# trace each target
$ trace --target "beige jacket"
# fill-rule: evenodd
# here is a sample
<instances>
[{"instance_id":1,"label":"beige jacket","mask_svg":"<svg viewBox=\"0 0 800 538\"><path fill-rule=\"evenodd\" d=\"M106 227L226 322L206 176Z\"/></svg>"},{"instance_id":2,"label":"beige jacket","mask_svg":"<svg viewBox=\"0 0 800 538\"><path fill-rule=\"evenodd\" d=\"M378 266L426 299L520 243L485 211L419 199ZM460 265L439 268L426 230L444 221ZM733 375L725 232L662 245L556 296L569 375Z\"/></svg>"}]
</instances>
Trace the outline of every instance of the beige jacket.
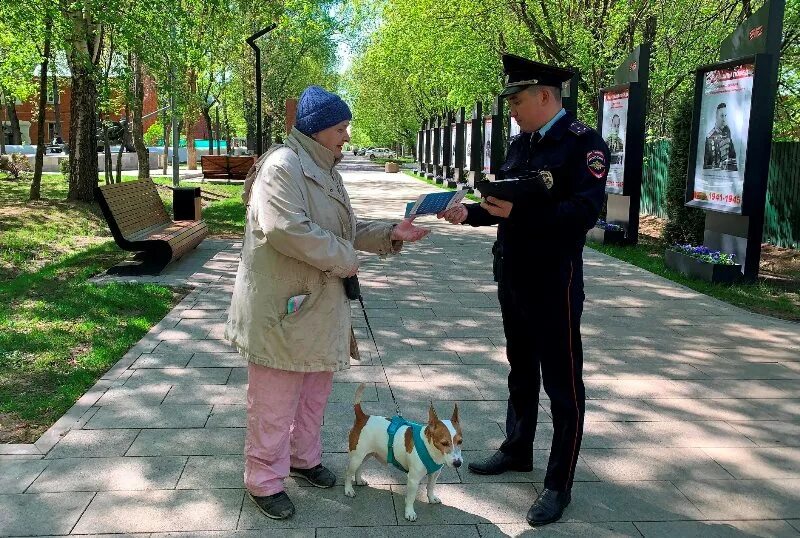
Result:
<instances>
[{"instance_id":1,"label":"beige jacket","mask_svg":"<svg viewBox=\"0 0 800 538\"><path fill-rule=\"evenodd\" d=\"M403 243L390 241L391 224L358 222L354 214L340 175L334 168L338 161L330 151L295 129L287 138L284 145L271 148L253 183L248 207L243 245L225 336L250 362L278 369L306 372L343 370L349 367L351 327L351 309L343 289L342 277L358 263L356 249L384 255L399 252ZM288 299L299 294L308 296L296 312L287 315Z\"/></svg>"}]
</instances>

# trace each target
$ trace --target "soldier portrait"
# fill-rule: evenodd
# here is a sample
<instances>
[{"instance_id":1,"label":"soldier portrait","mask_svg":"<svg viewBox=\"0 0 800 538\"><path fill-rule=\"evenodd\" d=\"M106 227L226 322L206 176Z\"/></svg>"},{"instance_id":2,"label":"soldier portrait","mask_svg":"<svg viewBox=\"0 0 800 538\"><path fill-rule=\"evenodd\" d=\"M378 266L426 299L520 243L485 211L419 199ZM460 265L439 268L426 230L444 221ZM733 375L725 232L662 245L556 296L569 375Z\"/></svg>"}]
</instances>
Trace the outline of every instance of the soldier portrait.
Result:
<instances>
[{"instance_id":1,"label":"soldier portrait","mask_svg":"<svg viewBox=\"0 0 800 538\"><path fill-rule=\"evenodd\" d=\"M622 164L622 162L624 147L620 133L621 119L619 114L614 114L611 119L610 131L605 141L608 146L611 153L611 164Z\"/></svg>"},{"instance_id":2,"label":"soldier portrait","mask_svg":"<svg viewBox=\"0 0 800 538\"><path fill-rule=\"evenodd\" d=\"M737 157L731 134L731 130L727 121L727 113L728 111L726 103L722 102L717 106L715 114L715 124L712 130L708 134L705 140L705 145L703 167L705 169L717 169L729 171L738 171Z\"/></svg>"}]
</instances>

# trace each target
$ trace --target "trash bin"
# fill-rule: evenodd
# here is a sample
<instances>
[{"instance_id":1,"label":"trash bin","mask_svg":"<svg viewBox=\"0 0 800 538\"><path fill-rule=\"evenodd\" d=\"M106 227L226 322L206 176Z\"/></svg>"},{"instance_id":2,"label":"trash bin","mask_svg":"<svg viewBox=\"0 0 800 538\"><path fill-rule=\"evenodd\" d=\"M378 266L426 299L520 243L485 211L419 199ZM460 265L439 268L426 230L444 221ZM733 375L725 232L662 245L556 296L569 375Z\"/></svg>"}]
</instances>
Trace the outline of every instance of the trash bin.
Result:
<instances>
[{"instance_id":1,"label":"trash bin","mask_svg":"<svg viewBox=\"0 0 800 538\"><path fill-rule=\"evenodd\" d=\"M173 206L174 220L201 220L201 187L177 187L173 189Z\"/></svg>"}]
</instances>

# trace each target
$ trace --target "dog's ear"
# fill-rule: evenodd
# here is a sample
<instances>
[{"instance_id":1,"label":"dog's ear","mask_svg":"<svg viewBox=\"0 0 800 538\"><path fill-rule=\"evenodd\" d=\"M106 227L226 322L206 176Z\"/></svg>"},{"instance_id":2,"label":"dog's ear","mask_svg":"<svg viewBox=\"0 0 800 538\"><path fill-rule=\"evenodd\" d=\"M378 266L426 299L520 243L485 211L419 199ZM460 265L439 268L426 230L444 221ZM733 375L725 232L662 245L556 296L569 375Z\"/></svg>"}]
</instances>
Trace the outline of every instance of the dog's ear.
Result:
<instances>
[{"instance_id":1,"label":"dog's ear","mask_svg":"<svg viewBox=\"0 0 800 538\"><path fill-rule=\"evenodd\" d=\"M454 425L455 424L459 423L459 413L457 403L454 406L453 415L452 413L451 421Z\"/></svg>"},{"instance_id":2,"label":"dog's ear","mask_svg":"<svg viewBox=\"0 0 800 538\"><path fill-rule=\"evenodd\" d=\"M433 425L434 424L439 421L437 414L434 408L432 403L431 402L429 409L429 424Z\"/></svg>"}]
</instances>

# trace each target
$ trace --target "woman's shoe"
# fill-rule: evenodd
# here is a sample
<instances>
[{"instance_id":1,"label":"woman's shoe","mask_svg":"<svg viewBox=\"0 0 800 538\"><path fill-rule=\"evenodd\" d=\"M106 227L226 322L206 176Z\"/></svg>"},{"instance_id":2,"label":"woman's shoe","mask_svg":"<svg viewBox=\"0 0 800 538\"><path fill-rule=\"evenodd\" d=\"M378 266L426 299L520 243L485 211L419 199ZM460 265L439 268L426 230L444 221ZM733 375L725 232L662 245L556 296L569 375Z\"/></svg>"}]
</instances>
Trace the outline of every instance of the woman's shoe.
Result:
<instances>
[{"instance_id":1,"label":"woman's shoe","mask_svg":"<svg viewBox=\"0 0 800 538\"><path fill-rule=\"evenodd\" d=\"M290 468L290 476L302 478L306 480L314 486L321 488L332 488L336 483L336 478L335 474L321 464L320 464L312 468L306 469Z\"/></svg>"},{"instance_id":2,"label":"woman's shoe","mask_svg":"<svg viewBox=\"0 0 800 538\"><path fill-rule=\"evenodd\" d=\"M295 506L284 490L276 494L268 496L255 496L248 492L250 498L264 515L272 519L278 520L287 519L293 516L295 512Z\"/></svg>"}]
</instances>

